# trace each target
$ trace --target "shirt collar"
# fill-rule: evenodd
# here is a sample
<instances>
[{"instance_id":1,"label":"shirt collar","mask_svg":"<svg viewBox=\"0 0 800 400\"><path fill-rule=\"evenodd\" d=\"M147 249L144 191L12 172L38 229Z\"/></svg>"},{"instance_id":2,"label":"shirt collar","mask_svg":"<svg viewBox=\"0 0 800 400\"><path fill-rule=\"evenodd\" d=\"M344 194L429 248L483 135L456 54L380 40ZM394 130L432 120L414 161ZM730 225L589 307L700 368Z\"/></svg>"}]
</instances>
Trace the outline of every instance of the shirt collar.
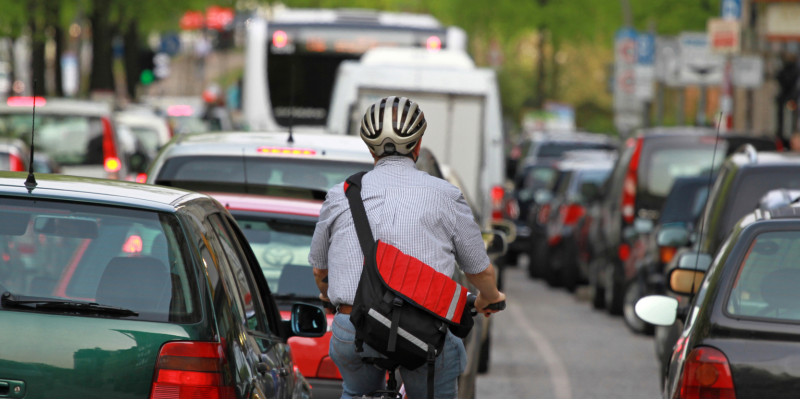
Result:
<instances>
[{"instance_id":1,"label":"shirt collar","mask_svg":"<svg viewBox=\"0 0 800 400\"><path fill-rule=\"evenodd\" d=\"M404 156L398 156L387 156L379 159L375 165L375 168L384 167L394 167L399 166L416 168L416 163L412 158Z\"/></svg>"}]
</instances>

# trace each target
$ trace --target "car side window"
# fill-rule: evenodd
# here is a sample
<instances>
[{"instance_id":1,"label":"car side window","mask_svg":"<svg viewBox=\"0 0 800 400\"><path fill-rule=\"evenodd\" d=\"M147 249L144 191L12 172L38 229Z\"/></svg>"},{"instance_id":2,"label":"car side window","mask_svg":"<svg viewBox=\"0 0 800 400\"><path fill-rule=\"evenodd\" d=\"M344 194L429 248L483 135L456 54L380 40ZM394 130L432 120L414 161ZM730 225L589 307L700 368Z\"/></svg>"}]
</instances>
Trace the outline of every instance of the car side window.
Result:
<instances>
[{"instance_id":1,"label":"car side window","mask_svg":"<svg viewBox=\"0 0 800 400\"><path fill-rule=\"evenodd\" d=\"M260 295L247 259L242 252L241 246L247 246L247 243L240 243L231 231L231 227L223 216L219 214L212 214L209 218L220 239L220 243L224 251L224 258L235 279L235 285L243 302L247 327L252 330L266 333L270 332Z\"/></svg>"}]
</instances>

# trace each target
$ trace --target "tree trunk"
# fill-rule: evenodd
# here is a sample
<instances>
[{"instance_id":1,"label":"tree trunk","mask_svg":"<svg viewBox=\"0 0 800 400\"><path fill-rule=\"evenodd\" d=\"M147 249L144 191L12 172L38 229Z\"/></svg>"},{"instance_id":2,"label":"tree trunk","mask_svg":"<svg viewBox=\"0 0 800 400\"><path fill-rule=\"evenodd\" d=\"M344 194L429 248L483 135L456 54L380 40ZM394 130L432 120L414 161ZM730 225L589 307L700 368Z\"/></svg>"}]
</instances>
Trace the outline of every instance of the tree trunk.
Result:
<instances>
[{"instance_id":1,"label":"tree trunk","mask_svg":"<svg viewBox=\"0 0 800 400\"><path fill-rule=\"evenodd\" d=\"M63 52L64 41L63 34L63 30L59 22L59 18L61 10L61 1L45 1L46 17L46 24L49 30L52 32L55 45L55 58L53 67L54 77L54 94L59 97L63 97L64 95L61 63L61 59Z\"/></svg>"},{"instance_id":2,"label":"tree trunk","mask_svg":"<svg viewBox=\"0 0 800 400\"><path fill-rule=\"evenodd\" d=\"M140 44L139 39L138 24L136 20L132 20L128 24L123 36L124 40L124 62L126 81L126 89L129 99L135 101L137 97L137 89L139 82L141 71L141 66L139 62Z\"/></svg>"},{"instance_id":3,"label":"tree trunk","mask_svg":"<svg viewBox=\"0 0 800 400\"><path fill-rule=\"evenodd\" d=\"M113 61L112 44L112 30L109 23L110 13L110 1L106 0L95 0L93 3L93 9L90 16L90 20L92 29L92 61L90 81L90 93L95 91L108 92L114 93L114 83L112 65Z\"/></svg>"},{"instance_id":4,"label":"tree trunk","mask_svg":"<svg viewBox=\"0 0 800 400\"><path fill-rule=\"evenodd\" d=\"M44 25L41 21L41 9L39 0L29 0L28 4L29 18L28 22L31 34L31 44L32 48L31 53L31 69L32 73L31 88L32 95L44 95L46 86L45 83L45 38Z\"/></svg>"}]
</instances>

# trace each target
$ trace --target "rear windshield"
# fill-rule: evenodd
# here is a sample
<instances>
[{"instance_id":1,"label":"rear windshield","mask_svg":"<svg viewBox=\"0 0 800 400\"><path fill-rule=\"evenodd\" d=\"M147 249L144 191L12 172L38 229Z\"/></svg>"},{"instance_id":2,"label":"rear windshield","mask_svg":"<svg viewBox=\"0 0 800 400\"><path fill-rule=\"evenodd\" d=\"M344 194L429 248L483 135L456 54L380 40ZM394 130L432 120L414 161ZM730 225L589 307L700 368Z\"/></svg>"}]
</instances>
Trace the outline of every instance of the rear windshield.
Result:
<instances>
[{"instance_id":1,"label":"rear windshield","mask_svg":"<svg viewBox=\"0 0 800 400\"><path fill-rule=\"evenodd\" d=\"M778 320L800 321L800 293L797 289L800 285L800 265L797 261L800 257L800 231L763 232L753 241L740 267L726 307L727 313L734 316Z\"/></svg>"},{"instance_id":2,"label":"rear windshield","mask_svg":"<svg viewBox=\"0 0 800 400\"><path fill-rule=\"evenodd\" d=\"M608 150L615 150L616 146L610 144L576 141L578 142L557 142L543 143L538 149L536 156L539 158L559 158L563 156L565 152L575 150L597 149Z\"/></svg>"},{"instance_id":3,"label":"rear windshield","mask_svg":"<svg viewBox=\"0 0 800 400\"><path fill-rule=\"evenodd\" d=\"M35 137L36 151L41 151L48 154L58 164L69 166L74 165L103 164L103 148L102 144L103 130L101 119L92 117L67 115L35 115ZM26 143L30 143L31 125L34 120L29 112L22 114L0 114L0 136L5 137L20 138Z\"/></svg>"},{"instance_id":4,"label":"rear windshield","mask_svg":"<svg viewBox=\"0 0 800 400\"><path fill-rule=\"evenodd\" d=\"M285 296L295 298L305 298L316 301L319 291L314 279L311 265L307 262L316 221L315 217L304 217L288 218L284 216L263 214L256 215L233 212L234 216L247 239L258 260L271 291L277 297Z\"/></svg>"},{"instance_id":5,"label":"rear windshield","mask_svg":"<svg viewBox=\"0 0 800 400\"><path fill-rule=\"evenodd\" d=\"M186 243L175 216L155 212L61 202L4 198L0 206L0 271L0 292L9 292L18 297L32 296L55 300L96 303L130 310L138 314L127 318L153 321L187 323L200 319L196 281L191 262L182 243Z\"/></svg>"},{"instance_id":6,"label":"rear windshield","mask_svg":"<svg viewBox=\"0 0 800 400\"><path fill-rule=\"evenodd\" d=\"M156 176L156 183L200 191L242 192L295 197L302 197L302 191L294 191L290 188L302 188L307 193L317 192L310 198L318 198L317 193L321 192L322 198L330 187L345 180L349 176L356 172L372 170L372 163L343 162L315 159L293 159L273 157L260 158L196 156L170 158Z\"/></svg>"},{"instance_id":7,"label":"rear windshield","mask_svg":"<svg viewBox=\"0 0 800 400\"><path fill-rule=\"evenodd\" d=\"M722 234L727 234L738 220L746 214L753 211L757 206L762 196L771 190L780 188L793 189L800 189L800 174L797 168L789 167L784 168L773 168L762 170L755 169L743 170L738 187L742 189L728 194L732 196L727 214L728 217L719 222L722 229L718 230Z\"/></svg>"}]
</instances>

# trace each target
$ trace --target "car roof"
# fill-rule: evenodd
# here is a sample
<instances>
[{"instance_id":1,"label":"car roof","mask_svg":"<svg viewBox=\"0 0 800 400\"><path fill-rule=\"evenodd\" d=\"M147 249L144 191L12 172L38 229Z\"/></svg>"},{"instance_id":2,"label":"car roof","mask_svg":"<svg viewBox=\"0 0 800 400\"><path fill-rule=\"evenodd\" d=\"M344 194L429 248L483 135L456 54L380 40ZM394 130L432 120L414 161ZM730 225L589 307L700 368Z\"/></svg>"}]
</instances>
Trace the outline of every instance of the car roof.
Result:
<instances>
[{"instance_id":1,"label":"car roof","mask_svg":"<svg viewBox=\"0 0 800 400\"><path fill-rule=\"evenodd\" d=\"M360 137L306 132L293 134L291 143L288 132L250 132L230 131L228 132L212 132L185 134L180 136L165 147L163 154L167 157L196 155L241 156L245 153L249 155L295 157L308 157L309 154L303 155L297 154L292 151L310 150L314 153L309 155L317 158L334 159L344 161L366 162L372 164L374 161L368 149ZM273 148L276 152L258 151L263 148Z\"/></svg>"},{"instance_id":2,"label":"car roof","mask_svg":"<svg viewBox=\"0 0 800 400\"><path fill-rule=\"evenodd\" d=\"M242 194L211 192L205 193L216 199L228 209L234 211L247 211L297 215L319 217L320 210L323 204L323 200L306 200L251 194Z\"/></svg>"},{"instance_id":3,"label":"car roof","mask_svg":"<svg viewBox=\"0 0 800 400\"><path fill-rule=\"evenodd\" d=\"M658 127L652 127L639 130L639 134L647 137L656 136L692 135L715 135L716 131L712 128L707 127L689 126L669 126L667 127L662 126Z\"/></svg>"},{"instance_id":4,"label":"car roof","mask_svg":"<svg viewBox=\"0 0 800 400\"><path fill-rule=\"evenodd\" d=\"M169 212L174 211L177 205L192 198L204 197L204 195L186 190L169 187L142 184L126 181L101 179L55 174L35 174L37 184L35 188L29 191L24 185L28 173L0 171L0 196L21 196L33 199L48 199L69 200L125 207L141 208Z\"/></svg>"},{"instance_id":5,"label":"car roof","mask_svg":"<svg viewBox=\"0 0 800 400\"><path fill-rule=\"evenodd\" d=\"M761 151L753 152L747 152L741 151L731 155L729 158L730 161L742 167L776 166L785 165L800 165L800 153L786 152Z\"/></svg>"},{"instance_id":6,"label":"car roof","mask_svg":"<svg viewBox=\"0 0 800 400\"><path fill-rule=\"evenodd\" d=\"M112 112L112 108L110 104L104 102L98 101L75 99L36 97L35 114L73 115L82 116L96 116L94 117L109 116ZM33 110L33 97L10 97L6 102L0 105L0 114L32 114Z\"/></svg>"}]
</instances>

